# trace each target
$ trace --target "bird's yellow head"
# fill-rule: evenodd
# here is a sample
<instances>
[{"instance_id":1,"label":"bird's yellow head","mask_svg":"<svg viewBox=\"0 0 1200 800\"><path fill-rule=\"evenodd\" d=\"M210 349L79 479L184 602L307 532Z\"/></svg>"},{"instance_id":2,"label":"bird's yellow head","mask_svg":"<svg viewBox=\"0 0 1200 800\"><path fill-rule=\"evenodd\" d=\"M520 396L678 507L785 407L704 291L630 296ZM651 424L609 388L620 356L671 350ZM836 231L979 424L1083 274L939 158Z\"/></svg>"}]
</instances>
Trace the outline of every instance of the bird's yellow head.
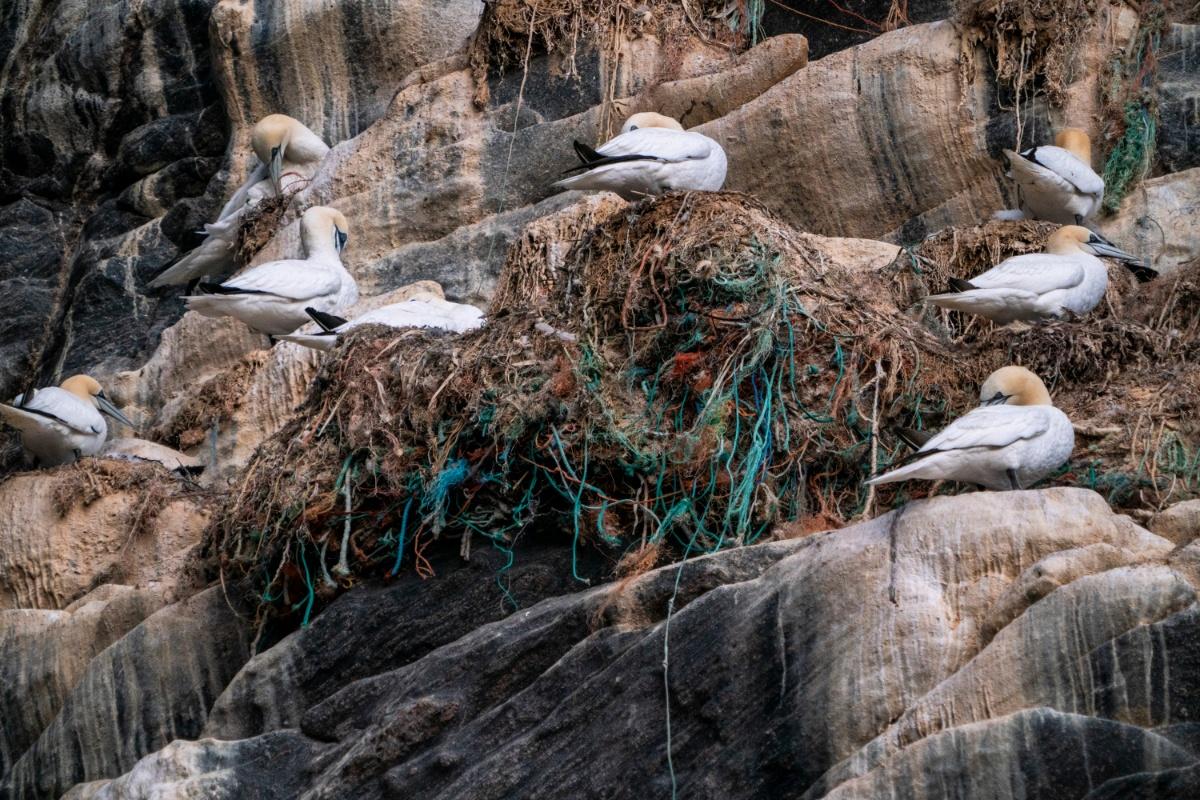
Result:
<instances>
[{"instance_id":1,"label":"bird's yellow head","mask_svg":"<svg viewBox=\"0 0 1200 800\"><path fill-rule=\"evenodd\" d=\"M59 387L83 400L92 404L100 411L127 426L131 428L137 427L106 397L99 382L87 375L81 374L70 377L61 383Z\"/></svg>"},{"instance_id":2,"label":"bird's yellow head","mask_svg":"<svg viewBox=\"0 0 1200 800\"><path fill-rule=\"evenodd\" d=\"M980 397L981 405L1052 405L1052 401L1046 386L1038 376L1026 368L1018 366L1007 366L993 372L981 386Z\"/></svg>"},{"instance_id":3,"label":"bird's yellow head","mask_svg":"<svg viewBox=\"0 0 1200 800\"><path fill-rule=\"evenodd\" d=\"M1055 137L1055 145L1069 151L1083 162L1090 165L1091 161L1091 145L1089 135L1082 129L1069 127L1061 130Z\"/></svg>"},{"instance_id":4,"label":"bird's yellow head","mask_svg":"<svg viewBox=\"0 0 1200 800\"><path fill-rule=\"evenodd\" d=\"M270 164L274 152L285 149L294 127L302 124L290 116L279 114L272 114L263 118L254 126L251 136L251 144L255 153L264 164Z\"/></svg>"},{"instance_id":5,"label":"bird's yellow head","mask_svg":"<svg viewBox=\"0 0 1200 800\"><path fill-rule=\"evenodd\" d=\"M1081 251L1086 251L1085 247L1093 235L1091 231L1084 227L1075 225L1067 225L1060 228L1051 235L1047 241L1046 252L1059 255L1067 255Z\"/></svg>"},{"instance_id":6,"label":"bird's yellow head","mask_svg":"<svg viewBox=\"0 0 1200 800\"><path fill-rule=\"evenodd\" d=\"M654 112L642 112L633 115L627 119L620 132L626 133L632 130L644 128L660 128L681 131L685 129L676 119Z\"/></svg>"},{"instance_id":7,"label":"bird's yellow head","mask_svg":"<svg viewBox=\"0 0 1200 800\"><path fill-rule=\"evenodd\" d=\"M98 381L88 375L80 374L71 377L63 381L60 385L61 388L87 401L92 402L94 398L102 393L102 388Z\"/></svg>"},{"instance_id":8,"label":"bird's yellow head","mask_svg":"<svg viewBox=\"0 0 1200 800\"><path fill-rule=\"evenodd\" d=\"M1081 226L1069 225L1060 228L1049 237L1046 247L1046 252L1057 255L1073 255L1081 252L1095 256L1113 258L1134 266L1129 268L1135 269L1142 264L1140 258L1120 249L1099 234Z\"/></svg>"},{"instance_id":9,"label":"bird's yellow head","mask_svg":"<svg viewBox=\"0 0 1200 800\"><path fill-rule=\"evenodd\" d=\"M302 237L307 252L312 253L326 242L331 242L339 254L344 248L348 240L348 221L342 212L334 208L326 206L316 206L305 211L301 219Z\"/></svg>"}]
</instances>

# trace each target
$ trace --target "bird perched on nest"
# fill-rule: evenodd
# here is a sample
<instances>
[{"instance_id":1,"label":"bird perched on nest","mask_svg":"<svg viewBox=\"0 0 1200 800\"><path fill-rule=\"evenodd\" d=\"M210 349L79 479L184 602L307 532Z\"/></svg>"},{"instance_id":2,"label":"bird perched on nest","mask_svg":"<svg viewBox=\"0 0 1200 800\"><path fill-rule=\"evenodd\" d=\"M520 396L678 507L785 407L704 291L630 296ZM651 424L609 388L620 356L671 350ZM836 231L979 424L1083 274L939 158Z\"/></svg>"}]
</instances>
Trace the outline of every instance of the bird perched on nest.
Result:
<instances>
[{"instance_id":1,"label":"bird perched on nest","mask_svg":"<svg viewBox=\"0 0 1200 800\"><path fill-rule=\"evenodd\" d=\"M329 207L318 206L308 209L301 218L301 236L306 258L269 262L250 269L220 284L202 282L197 286L204 294L185 297L188 308L208 317L230 316L238 319L254 330L273 336L289 334L309 321L308 308L327 313L337 312L354 304L358 298L357 283L342 264L340 255L348 239L348 224L342 212Z\"/></svg>"},{"instance_id":2,"label":"bird perched on nest","mask_svg":"<svg viewBox=\"0 0 1200 800\"><path fill-rule=\"evenodd\" d=\"M1018 321L1034 321L1088 313L1102 301L1108 285L1108 267L1096 256L1105 256L1119 259L1141 280L1148 280L1158 274L1141 264L1139 259L1119 249L1099 235L1079 226L1069 225L1061 228L1049 237L1044 253L1014 256L970 280L951 278L952 292L927 296L926 301L934 305L978 315L1002 324Z\"/></svg>"},{"instance_id":3,"label":"bird perched on nest","mask_svg":"<svg viewBox=\"0 0 1200 800\"><path fill-rule=\"evenodd\" d=\"M133 424L111 403L96 380L86 375L76 375L66 380L58 387L49 387L29 392L29 396L19 395L9 404L0 404L0 418L19 431L23 450L40 466L53 466L72 463L81 457L95 455L103 446L107 433L107 424L103 415L107 415L131 428Z\"/></svg>"},{"instance_id":4,"label":"bird perched on nest","mask_svg":"<svg viewBox=\"0 0 1200 800\"><path fill-rule=\"evenodd\" d=\"M644 112L632 115L625 123L620 134L594 150L576 140L573 148L582 164L569 171L584 170L582 174L558 181L554 185L562 189L610 190L629 201L674 190L718 191L723 186L727 168L726 154L717 142L702 134L684 130L677 120L656 113Z\"/></svg>"},{"instance_id":5,"label":"bird perched on nest","mask_svg":"<svg viewBox=\"0 0 1200 800\"><path fill-rule=\"evenodd\" d=\"M1067 461L1074 447L1074 431L1068 416L1054 406L1045 385L1034 373L1022 367L1008 366L993 372L983 384L980 392L981 406L960 417L927 441L899 467L867 481L869 485L916 479L960 481L998 490L1026 488L1050 474Z\"/></svg>"},{"instance_id":6,"label":"bird perched on nest","mask_svg":"<svg viewBox=\"0 0 1200 800\"><path fill-rule=\"evenodd\" d=\"M199 460L164 445L138 438L116 438L105 443L98 454L102 457L138 463L154 462L160 464L170 471L183 476L200 474L204 470L204 466Z\"/></svg>"},{"instance_id":7,"label":"bird perched on nest","mask_svg":"<svg viewBox=\"0 0 1200 800\"><path fill-rule=\"evenodd\" d=\"M1105 189L1104 181L1091 167L1091 146L1089 136L1079 128L1065 128L1057 134L1054 146L1036 146L1020 152L1004 150L1009 167L1008 175L1018 185L1019 209L997 212L996 219L1037 219L1063 224L1081 224L1100 209Z\"/></svg>"},{"instance_id":8,"label":"bird perched on nest","mask_svg":"<svg viewBox=\"0 0 1200 800\"><path fill-rule=\"evenodd\" d=\"M455 333L461 333L477 329L484 324L483 312L475 306L451 302L430 293L424 293L404 301L380 307L349 320L311 308L305 310L320 329L313 333L293 333L278 338L316 350L329 351L336 345L339 335L360 326L374 324L400 329L409 328L436 328Z\"/></svg>"},{"instance_id":9,"label":"bird perched on nest","mask_svg":"<svg viewBox=\"0 0 1200 800\"><path fill-rule=\"evenodd\" d=\"M260 163L222 209L216 222L205 226L206 240L149 283L152 288L185 283L207 276L225 274L232 269L239 227L247 210L265 199L293 193L307 185L330 148L320 137L297 120L282 114L273 114L262 119L255 125L251 135L251 145Z\"/></svg>"}]
</instances>

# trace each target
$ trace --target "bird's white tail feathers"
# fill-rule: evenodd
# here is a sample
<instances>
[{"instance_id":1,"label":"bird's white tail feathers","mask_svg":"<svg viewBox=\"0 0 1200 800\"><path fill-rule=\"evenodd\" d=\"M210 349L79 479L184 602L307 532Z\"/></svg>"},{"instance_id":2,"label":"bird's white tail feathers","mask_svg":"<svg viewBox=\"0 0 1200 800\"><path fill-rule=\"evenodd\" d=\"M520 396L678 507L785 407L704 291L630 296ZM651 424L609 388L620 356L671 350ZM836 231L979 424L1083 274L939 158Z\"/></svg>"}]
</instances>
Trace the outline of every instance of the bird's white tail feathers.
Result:
<instances>
[{"instance_id":1,"label":"bird's white tail feathers","mask_svg":"<svg viewBox=\"0 0 1200 800\"><path fill-rule=\"evenodd\" d=\"M300 334L289 334L274 337L280 341L291 342L308 348L320 351L329 351L334 347L339 337L332 335Z\"/></svg>"},{"instance_id":2,"label":"bird's white tail feathers","mask_svg":"<svg viewBox=\"0 0 1200 800\"><path fill-rule=\"evenodd\" d=\"M1040 298L1035 293L1011 288L982 289L982 287L961 292L948 293L926 296L926 302L944 308L982 315L994 315L1010 311L1018 307L1035 306Z\"/></svg>"}]
</instances>

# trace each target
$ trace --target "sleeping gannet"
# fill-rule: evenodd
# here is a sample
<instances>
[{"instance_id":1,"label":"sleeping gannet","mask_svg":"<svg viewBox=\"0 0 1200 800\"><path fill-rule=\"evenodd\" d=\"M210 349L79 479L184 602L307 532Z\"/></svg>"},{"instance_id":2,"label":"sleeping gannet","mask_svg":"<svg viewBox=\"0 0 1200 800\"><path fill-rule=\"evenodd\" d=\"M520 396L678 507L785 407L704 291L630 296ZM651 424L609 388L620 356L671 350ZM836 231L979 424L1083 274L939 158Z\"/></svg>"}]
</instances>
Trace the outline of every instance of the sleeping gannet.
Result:
<instances>
[{"instance_id":1,"label":"sleeping gannet","mask_svg":"<svg viewBox=\"0 0 1200 800\"><path fill-rule=\"evenodd\" d=\"M578 141L574 142L575 151L582 164L572 170L585 170L582 174L558 181L553 185L562 189L584 189L613 191L628 201L673 190L717 191L723 186L727 167L726 154L716 141L700 133L685 131L678 121L657 113L643 112L631 116L625 123L620 134L594 150Z\"/></svg>"},{"instance_id":2,"label":"sleeping gannet","mask_svg":"<svg viewBox=\"0 0 1200 800\"><path fill-rule=\"evenodd\" d=\"M993 268L969 280L951 279L952 292L928 296L926 300L935 305L978 315L1002 324L1017 321L1032 321L1061 317L1067 314L1083 315L1095 308L1103 298L1108 284L1108 267L1096 256L1106 256L1122 260L1140 280L1147 280L1155 273L1142 265L1139 259L1117 248L1098 234L1079 226L1069 225L1061 228L1049 237L1044 253L1021 255L1009 258Z\"/></svg>"},{"instance_id":3,"label":"sleeping gannet","mask_svg":"<svg viewBox=\"0 0 1200 800\"><path fill-rule=\"evenodd\" d=\"M309 348L324 351L331 350L336 344L340 334L364 325L377 324L399 329L408 328L438 328L454 333L461 333L480 328L484 322L482 311L471 305L451 302L427 293L401 302L381 307L365 313L349 321L345 319L310 308L305 310L320 329L313 333L296 333L278 337L283 340L293 342Z\"/></svg>"},{"instance_id":4,"label":"sleeping gannet","mask_svg":"<svg viewBox=\"0 0 1200 800\"><path fill-rule=\"evenodd\" d=\"M1089 136L1079 128L1065 128L1055 137L1055 146L1036 146L1020 152L1004 150L1010 168L1007 175L1017 183L1020 212L998 212L996 216L1005 219L1037 219L1059 223L1080 225L1100 209L1105 189L1104 180L1091 168L1091 146Z\"/></svg>"},{"instance_id":5,"label":"sleeping gannet","mask_svg":"<svg viewBox=\"0 0 1200 800\"><path fill-rule=\"evenodd\" d=\"M281 114L273 114L264 118L255 125L251 135L251 145L260 163L222 209L216 222L205 226L207 239L148 284L152 288L175 284L185 284L195 279L228 273L233 267L233 257L239 228L246 209L267 198L299 191L309 182L330 149L320 137L297 120Z\"/></svg>"},{"instance_id":6,"label":"sleeping gannet","mask_svg":"<svg viewBox=\"0 0 1200 800\"><path fill-rule=\"evenodd\" d=\"M200 282L199 287L205 294L184 297L188 308L210 317L230 316L239 319L254 330L273 336L289 334L310 320L305 308L311 307L324 312L336 312L355 303L358 297L357 283L342 264L340 254L348 239L348 225L341 211L328 207L318 206L307 210L301 218L301 236L306 258L269 262L250 269L220 284Z\"/></svg>"},{"instance_id":7,"label":"sleeping gannet","mask_svg":"<svg viewBox=\"0 0 1200 800\"><path fill-rule=\"evenodd\" d=\"M99 453L101 457L134 462L152 462L161 464L170 471L183 475L194 475L204 471L204 466L198 459L161 444L138 438L117 438L105 442Z\"/></svg>"},{"instance_id":8,"label":"sleeping gannet","mask_svg":"<svg viewBox=\"0 0 1200 800\"><path fill-rule=\"evenodd\" d=\"M19 396L10 404L0 404L0 418L19 431L23 450L41 466L52 466L72 463L82 456L92 456L102 448L107 432L106 414L132 429L133 424L108 400L98 382L87 375L76 375L66 380L58 387L50 387L32 391L30 397Z\"/></svg>"},{"instance_id":9,"label":"sleeping gannet","mask_svg":"<svg viewBox=\"0 0 1200 800\"><path fill-rule=\"evenodd\" d=\"M990 489L1004 490L1028 487L1050 474L1068 460L1074 447L1074 431L1068 416L1053 405L1046 387L1036 375L1023 367L1009 366L993 372L983 384L980 395L981 405L958 419L933 436L898 468L868 480L867 484L889 483L911 479L950 480L978 484Z\"/></svg>"}]
</instances>

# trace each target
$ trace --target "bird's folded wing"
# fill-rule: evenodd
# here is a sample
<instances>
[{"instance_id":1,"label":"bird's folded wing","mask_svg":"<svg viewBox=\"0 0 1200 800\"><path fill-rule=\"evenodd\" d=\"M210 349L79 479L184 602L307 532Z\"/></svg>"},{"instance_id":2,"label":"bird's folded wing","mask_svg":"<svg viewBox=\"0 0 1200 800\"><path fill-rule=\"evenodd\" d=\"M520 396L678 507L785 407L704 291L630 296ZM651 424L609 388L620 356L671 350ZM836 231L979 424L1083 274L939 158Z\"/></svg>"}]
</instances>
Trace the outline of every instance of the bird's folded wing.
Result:
<instances>
[{"instance_id":1,"label":"bird's folded wing","mask_svg":"<svg viewBox=\"0 0 1200 800\"><path fill-rule=\"evenodd\" d=\"M1085 273L1083 267L1074 260L1048 254L1028 254L1010 258L993 268L969 280L973 286L984 289L1005 288L1019 289L1039 295L1052 291L1072 288L1084 281Z\"/></svg>"},{"instance_id":2,"label":"bird's folded wing","mask_svg":"<svg viewBox=\"0 0 1200 800\"><path fill-rule=\"evenodd\" d=\"M706 137L694 133L658 128L643 128L621 134L597 148L597 152L606 157L618 157L641 156L649 160L673 162L707 158L712 153L712 144Z\"/></svg>"},{"instance_id":3,"label":"bird's folded wing","mask_svg":"<svg viewBox=\"0 0 1200 800\"><path fill-rule=\"evenodd\" d=\"M84 402L72 394L56 387L51 387L37 392L27 405L21 407L3 406L4 416L11 418L23 415L34 417L58 423L74 431L85 434L93 434L101 432L99 412L87 407Z\"/></svg>"},{"instance_id":4,"label":"bird's folded wing","mask_svg":"<svg viewBox=\"0 0 1200 800\"><path fill-rule=\"evenodd\" d=\"M273 295L294 300L307 300L332 294L338 291L341 285L341 277L332 269L301 260L285 260L260 265L222 283L223 288L253 293Z\"/></svg>"},{"instance_id":5,"label":"bird's folded wing","mask_svg":"<svg viewBox=\"0 0 1200 800\"><path fill-rule=\"evenodd\" d=\"M980 447L998 448L1007 446L1019 440L1028 439L1044 434L1049 429L1049 422L1045 414L1035 407L1023 406L979 407L959 418L933 437L920 449L919 454Z\"/></svg>"},{"instance_id":6,"label":"bird's folded wing","mask_svg":"<svg viewBox=\"0 0 1200 800\"><path fill-rule=\"evenodd\" d=\"M1044 146L1025 151L1032 155L1026 156L1023 152L1022 157L1044 168L1072 187L1076 191L1085 195L1101 195L1104 191L1104 182L1090 167L1068 151L1060 147Z\"/></svg>"}]
</instances>

